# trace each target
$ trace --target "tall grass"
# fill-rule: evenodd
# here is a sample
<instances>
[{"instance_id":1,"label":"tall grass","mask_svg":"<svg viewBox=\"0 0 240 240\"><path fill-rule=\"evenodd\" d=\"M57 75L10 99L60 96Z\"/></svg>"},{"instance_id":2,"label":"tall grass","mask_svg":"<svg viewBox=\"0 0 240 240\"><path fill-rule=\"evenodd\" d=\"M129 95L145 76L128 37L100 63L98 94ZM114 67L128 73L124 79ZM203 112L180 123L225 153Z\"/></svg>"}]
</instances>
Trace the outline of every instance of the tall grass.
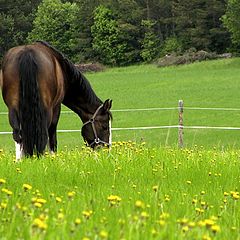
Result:
<instances>
[{"instance_id":1,"label":"tall grass","mask_svg":"<svg viewBox=\"0 0 240 240\"><path fill-rule=\"evenodd\" d=\"M111 152L104 150L95 153L84 148L71 151L67 149L54 156L46 155L40 159L25 159L19 163L15 163L13 155L1 150L0 157L0 235L5 239L125 239L239 239L240 231L239 161L240 152L235 150L224 151L196 149L177 150L165 148L151 148L131 142L119 142L113 146Z\"/></svg>"}]
</instances>

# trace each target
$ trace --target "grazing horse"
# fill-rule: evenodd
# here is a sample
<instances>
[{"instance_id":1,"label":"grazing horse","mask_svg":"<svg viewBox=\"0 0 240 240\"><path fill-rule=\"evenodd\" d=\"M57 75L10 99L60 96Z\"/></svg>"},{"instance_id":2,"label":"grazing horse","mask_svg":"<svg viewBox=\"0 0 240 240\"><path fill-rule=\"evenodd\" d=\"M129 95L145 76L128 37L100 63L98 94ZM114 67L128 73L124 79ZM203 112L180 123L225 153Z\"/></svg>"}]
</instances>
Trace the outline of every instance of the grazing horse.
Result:
<instances>
[{"instance_id":1,"label":"grazing horse","mask_svg":"<svg viewBox=\"0 0 240 240\"><path fill-rule=\"evenodd\" d=\"M62 53L44 41L39 41L34 44L14 47L5 54L2 64L2 69L0 73L0 84L4 101L8 108L9 116L9 122L13 130L13 137L16 147L16 159L20 159L23 156L31 156L35 153L39 156L43 153L49 141L49 147L51 152L55 152L57 148L56 130L62 103L76 113L81 119L83 123L81 132L86 144L95 149L98 145L111 145L111 114L110 109L112 105L112 100L107 99L104 103L97 97L89 82L74 64L69 61Z\"/></svg>"}]
</instances>

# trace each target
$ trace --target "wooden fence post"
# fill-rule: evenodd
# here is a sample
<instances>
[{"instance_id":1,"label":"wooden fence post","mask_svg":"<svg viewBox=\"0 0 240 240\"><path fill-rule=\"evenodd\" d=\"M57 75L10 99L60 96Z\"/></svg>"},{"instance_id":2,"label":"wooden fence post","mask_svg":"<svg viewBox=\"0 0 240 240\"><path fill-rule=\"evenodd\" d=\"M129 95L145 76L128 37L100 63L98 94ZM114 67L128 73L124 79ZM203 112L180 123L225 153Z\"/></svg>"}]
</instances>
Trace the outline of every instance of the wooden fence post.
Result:
<instances>
[{"instance_id":1,"label":"wooden fence post","mask_svg":"<svg viewBox=\"0 0 240 240\"><path fill-rule=\"evenodd\" d=\"M179 100L178 104L179 112L179 121L178 136L178 144L180 148L183 148L183 100Z\"/></svg>"}]
</instances>

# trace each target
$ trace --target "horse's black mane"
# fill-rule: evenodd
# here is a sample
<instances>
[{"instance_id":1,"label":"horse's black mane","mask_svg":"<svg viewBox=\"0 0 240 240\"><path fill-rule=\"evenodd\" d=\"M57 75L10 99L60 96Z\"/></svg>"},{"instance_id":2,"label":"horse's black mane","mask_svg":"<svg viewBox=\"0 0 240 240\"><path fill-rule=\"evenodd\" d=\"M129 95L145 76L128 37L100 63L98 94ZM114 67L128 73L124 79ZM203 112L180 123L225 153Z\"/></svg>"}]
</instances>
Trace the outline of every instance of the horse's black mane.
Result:
<instances>
[{"instance_id":1,"label":"horse's black mane","mask_svg":"<svg viewBox=\"0 0 240 240\"><path fill-rule=\"evenodd\" d=\"M69 87L74 86L74 87L79 86L79 91L81 91L81 95L91 104L99 103L103 103L102 102L96 95L91 86L89 82L76 66L67 58L59 51L48 43L44 41L40 40L36 42L41 44L50 49L59 62L65 74L65 77L69 86Z\"/></svg>"}]
</instances>

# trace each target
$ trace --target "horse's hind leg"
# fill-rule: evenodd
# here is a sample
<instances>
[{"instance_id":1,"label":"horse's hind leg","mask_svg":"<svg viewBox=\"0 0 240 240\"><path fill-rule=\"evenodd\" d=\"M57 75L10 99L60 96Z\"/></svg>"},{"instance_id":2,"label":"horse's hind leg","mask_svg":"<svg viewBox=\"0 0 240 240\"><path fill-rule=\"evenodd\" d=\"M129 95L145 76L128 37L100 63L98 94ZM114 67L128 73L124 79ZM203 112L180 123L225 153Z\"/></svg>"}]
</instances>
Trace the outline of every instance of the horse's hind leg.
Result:
<instances>
[{"instance_id":1,"label":"horse's hind leg","mask_svg":"<svg viewBox=\"0 0 240 240\"><path fill-rule=\"evenodd\" d=\"M53 153L57 151L57 132L56 134L57 126L60 114L61 107L60 105L56 107L55 107L53 112L52 121L50 125L48 130L49 136L49 144L50 152Z\"/></svg>"},{"instance_id":2,"label":"horse's hind leg","mask_svg":"<svg viewBox=\"0 0 240 240\"><path fill-rule=\"evenodd\" d=\"M13 138L15 142L16 156L16 160L20 160L23 156L22 140L21 137L20 123L17 111L15 110L17 109L9 109L9 122L13 130Z\"/></svg>"}]
</instances>

